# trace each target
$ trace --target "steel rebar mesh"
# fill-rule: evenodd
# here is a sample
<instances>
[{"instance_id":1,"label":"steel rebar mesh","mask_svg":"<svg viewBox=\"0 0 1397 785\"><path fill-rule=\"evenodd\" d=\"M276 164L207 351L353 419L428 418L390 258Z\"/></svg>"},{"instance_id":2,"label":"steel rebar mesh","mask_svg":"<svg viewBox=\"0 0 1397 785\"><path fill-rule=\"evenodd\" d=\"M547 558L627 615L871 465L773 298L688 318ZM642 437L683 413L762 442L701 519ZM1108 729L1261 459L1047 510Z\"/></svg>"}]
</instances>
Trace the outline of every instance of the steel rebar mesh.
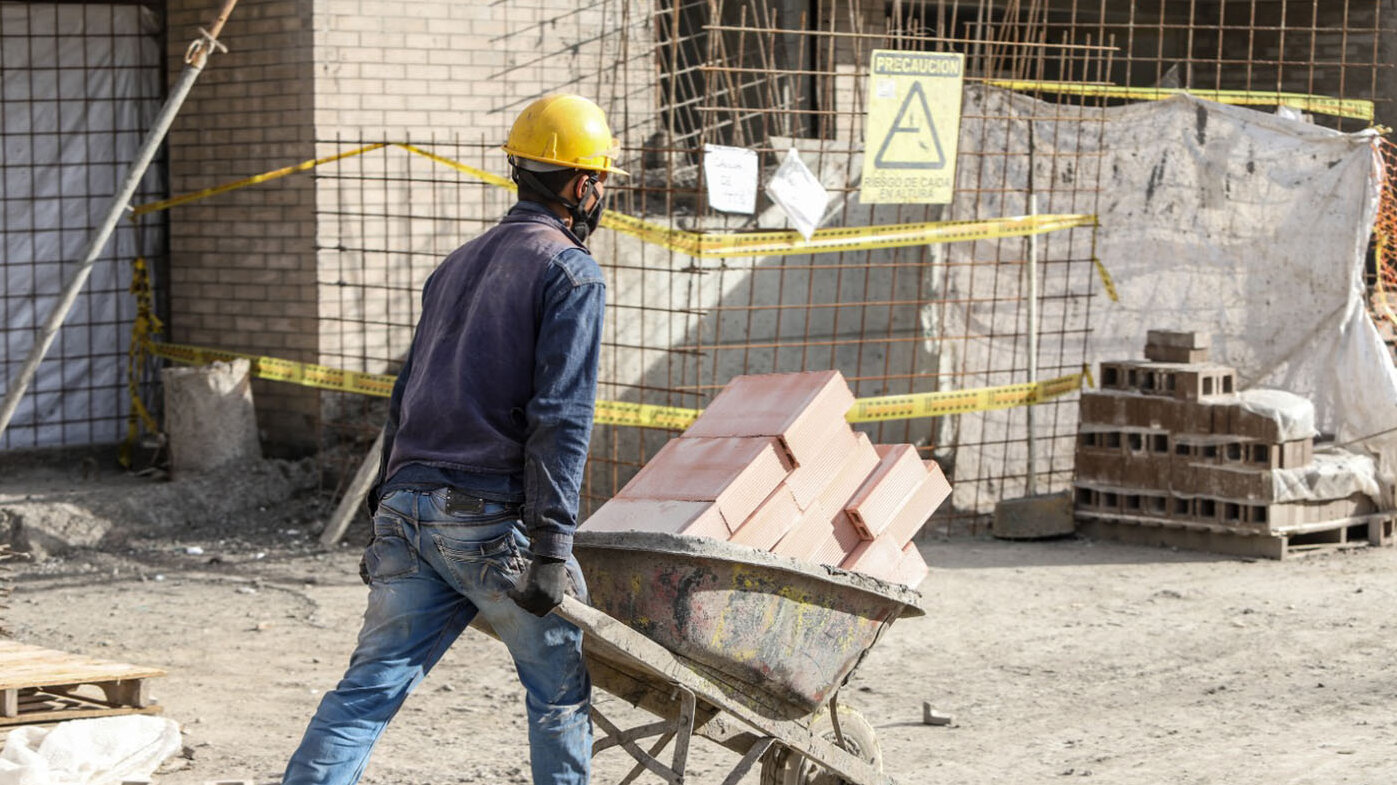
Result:
<instances>
[{"instance_id":1,"label":"steel rebar mesh","mask_svg":"<svg viewBox=\"0 0 1397 785\"><path fill-rule=\"evenodd\" d=\"M708 206L703 169L705 144L734 145L757 151L764 182L792 147L832 193L825 227L875 227L894 223L995 218L1030 213L1094 213L1101 197L1097 149L1109 99L1021 87L1015 94L987 82L1004 80L1264 90L1376 99L1378 2L1305 3L1238 0L1162 4L1091 1L798 3L785 0L659 0L653 5L625 4L626 22L606 31L597 68L564 86L599 97L626 145L622 162L633 177L613 184L613 210L682 229L719 232L786 227L784 216L762 195L754 216L721 213ZM613 232L603 232L592 246L608 277L608 308L599 398L700 409L735 374L838 368L860 396L973 388L1027 381L1028 339L1025 275L1033 243L1023 238L785 257L701 259ZM323 363L358 370L392 372L409 344L420 284L443 255L497 219L511 201L508 193L392 147L323 169L320 230ZM863 205L858 200L869 58L874 48L949 51L966 55L967 81L956 192L950 205ZM877 442L911 442L944 466L958 493L945 512L974 529L999 499L1025 493L1027 409L860 426ZM1036 244L1040 296L1038 378L1078 372L1087 353L1097 282L1093 230L1081 228L1042 236ZM583 497L589 509L607 500L674 432L604 426L595 430ZM1070 484L1076 401L1070 397L1035 407L1037 491L1060 491ZM382 420L383 401L331 394L323 422L327 446L348 440L355 449L326 452L352 464ZM504 175L499 138L413 140L447 157ZM349 149L363 140L322 140L322 153Z\"/></svg>"},{"instance_id":2,"label":"steel rebar mesh","mask_svg":"<svg viewBox=\"0 0 1397 785\"><path fill-rule=\"evenodd\" d=\"M158 9L141 4L4 3L0 10L0 253L0 386L15 380L71 274L70 266L81 258L164 98L163 22ZM125 436L129 402L127 352L137 304L130 293L134 259L143 255L154 268L157 288L163 292L166 272L164 218L155 216L138 224L122 221L95 261L91 275L19 405L16 416L0 436L0 450L114 444ZM163 163L157 163L142 181L136 201L150 200L166 193ZM149 379L141 378L137 385L149 391Z\"/></svg>"}]
</instances>

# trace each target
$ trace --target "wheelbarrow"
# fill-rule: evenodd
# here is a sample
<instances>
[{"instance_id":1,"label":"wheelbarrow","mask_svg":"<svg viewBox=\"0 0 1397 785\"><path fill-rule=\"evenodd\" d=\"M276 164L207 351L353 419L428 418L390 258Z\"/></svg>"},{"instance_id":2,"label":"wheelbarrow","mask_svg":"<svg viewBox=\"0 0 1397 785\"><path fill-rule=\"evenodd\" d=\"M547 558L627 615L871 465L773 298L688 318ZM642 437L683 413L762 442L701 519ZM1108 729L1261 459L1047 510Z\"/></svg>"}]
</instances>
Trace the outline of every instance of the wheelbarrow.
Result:
<instances>
[{"instance_id":1,"label":"wheelbarrow","mask_svg":"<svg viewBox=\"0 0 1397 785\"><path fill-rule=\"evenodd\" d=\"M881 756L872 726L854 711L839 704L836 694L880 635L899 616L923 616L918 592L859 574L811 564L723 541L650 532L583 532L577 534L573 549L587 577L593 608L569 596L555 612L584 630L584 650L594 685L661 719L624 729L593 708L592 719L599 732L592 754L619 746L637 762L620 784L627 785L647 769L673 785L684 782L692 736L701 735L741 756L722 784L735 785L759 762L762 785L847 782L853 785L894 785L881 771ZM672 744L667 763L658 757Z\"/></svg>"}]
</instances>

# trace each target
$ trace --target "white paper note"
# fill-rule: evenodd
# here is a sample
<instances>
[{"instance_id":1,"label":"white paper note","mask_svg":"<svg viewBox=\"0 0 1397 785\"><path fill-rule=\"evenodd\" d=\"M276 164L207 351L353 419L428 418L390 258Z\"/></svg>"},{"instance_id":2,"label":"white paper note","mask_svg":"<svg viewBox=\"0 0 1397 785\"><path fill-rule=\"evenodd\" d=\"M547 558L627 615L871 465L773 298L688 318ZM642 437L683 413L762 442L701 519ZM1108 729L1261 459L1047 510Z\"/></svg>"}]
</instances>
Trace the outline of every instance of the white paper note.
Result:
<instances>
[{"instance_id":1,"label":"white paper note","mask_svg":"<svg viewBox=\"0 0 1397 785\"><path fill-rule=\"evenodd\" d=\"M819 225L829 201L829 194L812 172L803 163L796 149L791 148L765 189L772 200L782 208L797 231L808 240Z\"/></svg>"},{"instance_id":2,"label":"white paper note","mask_svg":"<svg viewBox=\"0 0 1397 785\"><path fill-rule=\"evenodd\" d=\"M733 213L752 214L755 210L758 179L758 158L755 151L737 147L706 144L704 150L704 172L707 185L709 207L717 210Z\"/></svg>"}]
</instances>

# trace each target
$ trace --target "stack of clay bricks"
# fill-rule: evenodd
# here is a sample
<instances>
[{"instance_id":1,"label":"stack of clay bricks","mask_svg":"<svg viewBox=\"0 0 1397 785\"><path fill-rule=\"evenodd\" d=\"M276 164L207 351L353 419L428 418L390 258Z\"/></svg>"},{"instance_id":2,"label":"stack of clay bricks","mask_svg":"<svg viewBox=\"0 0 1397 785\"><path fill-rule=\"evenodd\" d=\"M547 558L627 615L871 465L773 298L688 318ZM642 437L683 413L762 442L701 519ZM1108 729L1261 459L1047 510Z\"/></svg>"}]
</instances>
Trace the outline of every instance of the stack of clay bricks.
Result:
<instances>
[{"instance_id":1,"label":"stack of clay bricks","mask_svg":"<svg viewBox=\"0 0 1397 785\"><path fill-rule=\"evenodd\" d=\"M1191 332L1149 331L1144 361L1102 362L1100 368L1100 391L1082 393L1076 458L1075 507L1078 518L1102 519L1117 523L1224 529L1269 535L1373 512L1371 500L1360 494L1341 499L1278 502L1274 470L1302 468L1313 461L1314 441L1312 433L1297 439L1283 431L1280 418L1242 403L1233 369L1208 362L1207 336ZM1284 392L1274 394L1312 410L1308 401Z\"/></svg>"},{"instance_id":2,"label":"stack of clay bricks","mask_svg":"<svg viewBox=\"0 0 1397 785\"><path fill-rule=\"evenodd\" d=\"M951 491L937 464L921 460L913 444L875 445L849 425L845 417L855 399L839 371L743 376L733 379L683 434L667 443L614 498L601 507L581 527L588 531L660 531L725 540L790 557L867 574L891 582L917 586L928 570L912 538Z\"/></svg>"}]
</instances>

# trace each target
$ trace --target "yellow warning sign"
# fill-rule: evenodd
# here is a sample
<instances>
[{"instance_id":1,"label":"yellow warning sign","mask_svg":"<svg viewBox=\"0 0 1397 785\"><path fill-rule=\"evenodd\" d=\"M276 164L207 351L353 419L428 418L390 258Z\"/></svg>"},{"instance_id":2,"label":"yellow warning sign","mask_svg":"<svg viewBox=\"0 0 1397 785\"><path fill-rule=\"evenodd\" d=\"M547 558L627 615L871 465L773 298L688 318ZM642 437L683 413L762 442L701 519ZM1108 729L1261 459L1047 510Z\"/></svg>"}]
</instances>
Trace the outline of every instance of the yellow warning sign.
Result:
<instances>
[{"instance_id":1,"label":"yellow warning sign","mask_svg":"<svg viewBox=\"0 0 1397 785\"><path fill-rule=\"evenodd\" d=\"M957 146L961 116L964 61L962 54L873 50L870 68L861 201L867 204L945 204L951 201L955 183Z\"/></svg>"}]
</instances>

